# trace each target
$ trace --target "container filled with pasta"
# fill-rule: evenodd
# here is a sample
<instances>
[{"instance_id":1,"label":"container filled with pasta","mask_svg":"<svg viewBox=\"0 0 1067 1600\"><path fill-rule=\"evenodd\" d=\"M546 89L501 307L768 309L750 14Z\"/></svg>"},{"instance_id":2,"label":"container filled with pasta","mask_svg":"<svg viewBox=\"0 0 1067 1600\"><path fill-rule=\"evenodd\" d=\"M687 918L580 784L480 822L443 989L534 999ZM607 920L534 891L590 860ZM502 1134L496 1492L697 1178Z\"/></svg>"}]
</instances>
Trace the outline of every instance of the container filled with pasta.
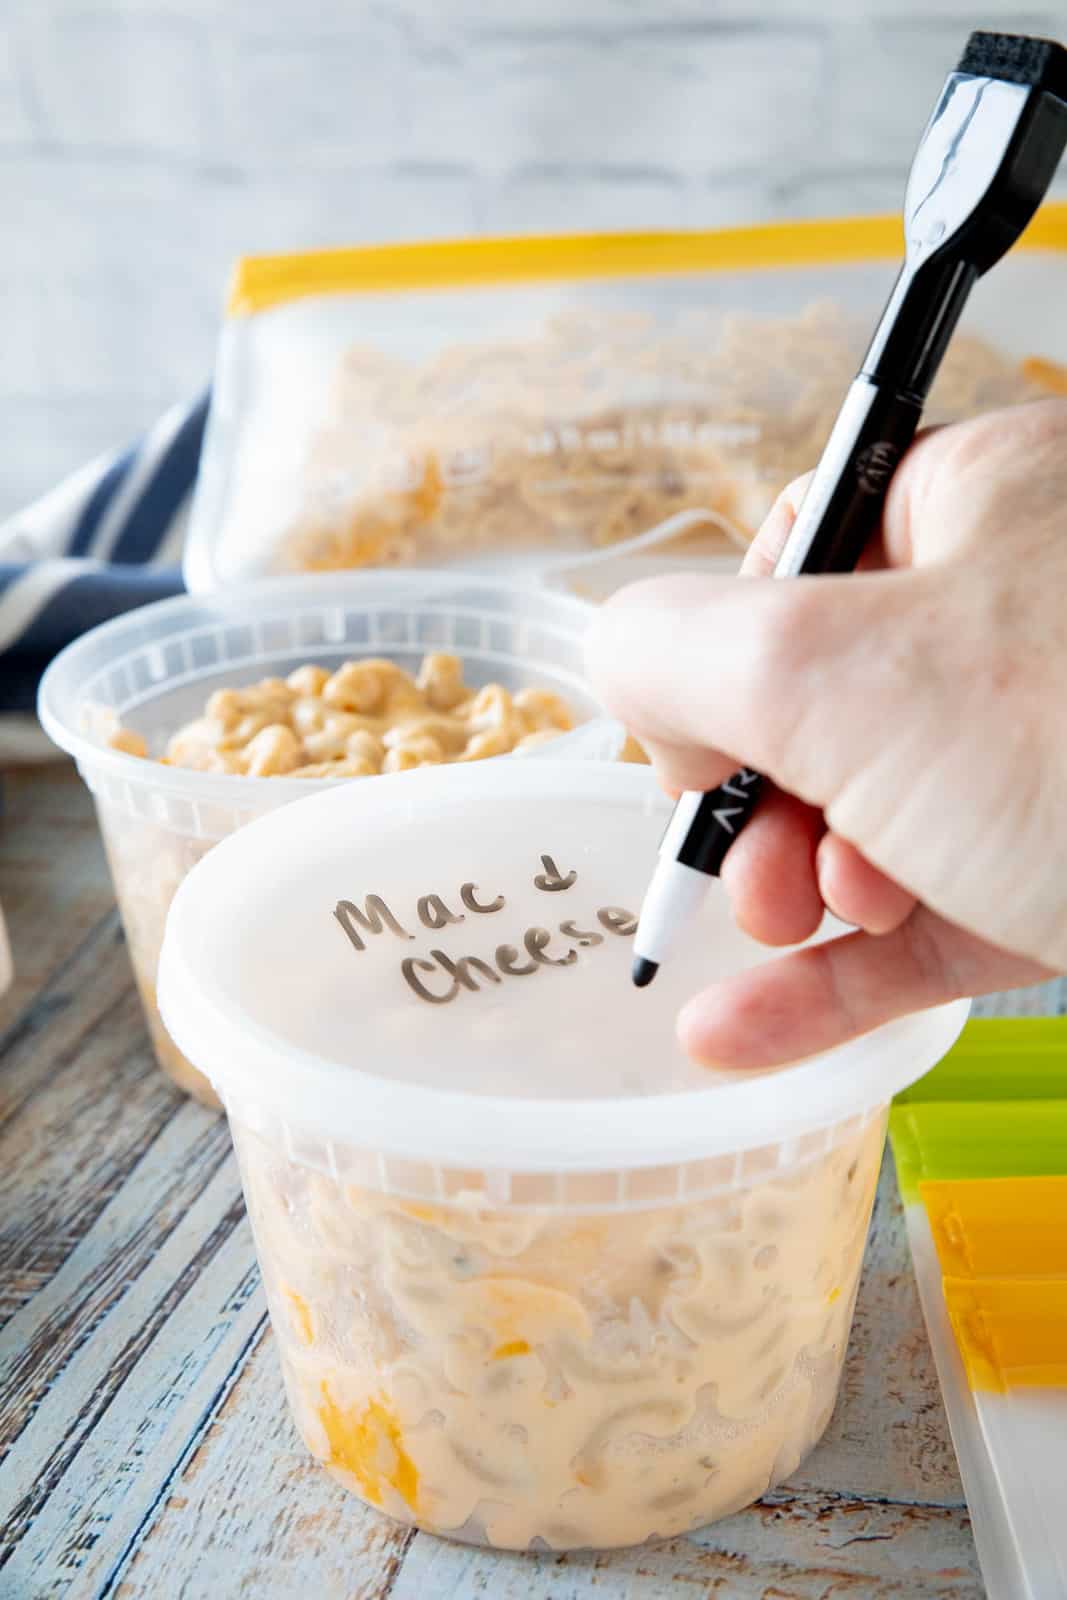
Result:
<instances>
[{"instance_id":1,"label":"container filled with pasta","mask_svg":"<svg viewBox=\"0 0 1067 1600\"><path fill-rule=\"evenodd\" d=\"M581 641L589 609L573 598L454 576L424 572L306 576L160 602L95 628L61 653L42 679L39 708L45 730L74 759L93 794L140 995L159 1064L178 1085L210 1105L219 1105L210 1084L185 1058L159 1022L155 975L168 907L184 875L219 839L257 816L325 785L495 757L537 755L598 710L583 677ZM590 747L594 760L641 754L614 738L610 730Z\"/></svg>"},{"instance_id":2,"label":"container filled with pasta","mask_svg":"<svg viewBox=\"0 0 1067 1600\"><path fill-rule=\"evenodd\" d=\"M524 569L528 578L565 570L593 599L626 577L697 562L732 571L780 489L815 463L891 284L902 250L900 218L854 218L700 233L463 240L246 259L236 270L217 360L212 404L187 543L186 580L197 592L266 574L398 565ZM1067 336L1060 311L1067 242L1067 205L1045 207L995 276L979 286L948 351L926 412L933 424L1067 390Z\"/></svg>"},{"instance_id":3,"label":"container filled with pasta","mask_svg":"<svg viewBox=\"0 0 1067 1600\"><path fill-rule=\"evenodd\" d=\"M767 957L734 926L724 898L713 891L689 940L647 992L628 981L636 914L668 808L647 768L546 760L446 767L331 791L265 817L222 844L184 880L169 914L158 983L163 1018L183 1052L212 1082L228 1110L292 1415L307 1448L351 1491L397 1519L458 1539L515 1549L610 1547L677 1535L746 1505L793 1472L827 1427L841 1376L891 1096L934 1064L957 1034L967 1007L957 1004L891 1024L840 1050L773 1073L730 1075L693 1066L676 1044L672 1020L682 999L708 980Z\"/></svg>"}]
</instances>

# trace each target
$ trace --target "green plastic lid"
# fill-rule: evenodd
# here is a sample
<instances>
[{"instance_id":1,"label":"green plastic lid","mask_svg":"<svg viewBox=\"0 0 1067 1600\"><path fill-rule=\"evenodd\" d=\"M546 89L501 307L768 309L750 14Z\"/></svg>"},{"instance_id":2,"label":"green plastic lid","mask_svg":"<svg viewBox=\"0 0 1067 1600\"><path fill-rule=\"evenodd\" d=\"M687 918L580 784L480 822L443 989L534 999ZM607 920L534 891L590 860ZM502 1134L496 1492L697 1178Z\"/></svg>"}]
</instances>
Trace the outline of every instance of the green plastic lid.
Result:
<instances>
[{"instance_id":1,"label":"green plastic lid","mask_svg":"<svg viewBox=\"0 0 1067 1600\"><path fill-rule=\"evenodd\" d=\"M918 1183L933 1179L1067 1175L1067 1099L1019 1101L964 1101L894 1105L890 1119L890 1134L902 1197L908 1205L919 1200Z\"/></svg>"},{"instance_id":2,"label":"green plastic lid","mask_svg":"<svg viewBox=\"0 0 1067 1600\"><path fill-rule=\"evenodd\" d=\"M969 1019L955 1045L937 1066L897 1096L897 1103L964 1101L1044 1100L1067 1098L1067 1017Z\"/></svg>"}]
</instances>

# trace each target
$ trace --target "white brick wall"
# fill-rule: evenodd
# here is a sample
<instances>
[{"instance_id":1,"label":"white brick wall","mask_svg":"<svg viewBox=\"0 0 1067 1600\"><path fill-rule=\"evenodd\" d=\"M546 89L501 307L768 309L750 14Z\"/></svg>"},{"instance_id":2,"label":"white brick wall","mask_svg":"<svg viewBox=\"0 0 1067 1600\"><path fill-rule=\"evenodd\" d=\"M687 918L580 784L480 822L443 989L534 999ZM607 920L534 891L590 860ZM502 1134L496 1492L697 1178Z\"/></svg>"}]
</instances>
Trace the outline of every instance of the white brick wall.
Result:
<instances>
[{"instance_id":1,"label":"white brick wall","mask_svg":"<svg viewBox=\"0 0 1067 1600\"><path fill-rule=\"evenodd\" d=\"M0 259L0 517L95 452L121 443L174 398L194 393L207 378L228 265L238 253L385 238L472 232L715 224L898 207L907 164L938 87L972 26L1067 34L1067 8L972 0L476 0L4 0L0 0L0 206L5 221Z\"/></svg>"}]
</instances>

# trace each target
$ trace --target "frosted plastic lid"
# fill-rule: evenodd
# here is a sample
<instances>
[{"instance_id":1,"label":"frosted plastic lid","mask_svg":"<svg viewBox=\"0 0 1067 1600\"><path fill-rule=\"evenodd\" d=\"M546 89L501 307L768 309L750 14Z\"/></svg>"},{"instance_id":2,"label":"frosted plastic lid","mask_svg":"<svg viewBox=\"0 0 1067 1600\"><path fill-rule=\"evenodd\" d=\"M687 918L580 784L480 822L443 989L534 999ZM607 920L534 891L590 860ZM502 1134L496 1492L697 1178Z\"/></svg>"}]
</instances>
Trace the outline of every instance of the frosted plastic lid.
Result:
<instances>
[{"instance_id":1,"label":"frosted plastic lid","mask_svg":"<svg viewBox=\"0 0 1067 1600\"><path fill-rule=\"evenodd\" d=\"M937 1061L962 1027L966 1005L945 1007L886 1026L846 1048L764 1075L711 1073L688 1061L675 1041L674 1018L682 1002L710 979L769 956L736 929L716 884L691 935L649 989L636 991L629 980L634 924L669 808L648 769L545 761L446 766L347 785L279 809L223 841L184 879L170 910L158 979L160 1010L178 1045L230 1103L254 1104L317 1137L351 1140L396 1156L561 1171L666 1164L791 1138L881 1104Z\"/></svg>"}]
</instances>

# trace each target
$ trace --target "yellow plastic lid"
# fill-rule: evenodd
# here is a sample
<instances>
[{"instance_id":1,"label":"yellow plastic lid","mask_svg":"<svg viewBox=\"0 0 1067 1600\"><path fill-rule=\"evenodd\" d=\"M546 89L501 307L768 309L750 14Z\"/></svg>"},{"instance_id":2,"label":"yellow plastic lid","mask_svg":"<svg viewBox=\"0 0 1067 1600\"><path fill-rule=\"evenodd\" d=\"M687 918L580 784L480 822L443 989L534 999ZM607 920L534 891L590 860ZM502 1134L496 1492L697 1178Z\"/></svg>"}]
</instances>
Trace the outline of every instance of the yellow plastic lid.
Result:
<instances>
[{"instance_id":1,"label":"yellow plastic lid","mask_svg":"<svg viewBox=\"0 0 1067 1600\"><path fill-rule=\"evenodd\" d=\"M1043 1387L1058 1388L1067 1386L1067 1279L964 1279L947 1277L943 1280L945 1301L971 1389L1000 1392L1015 1388Z\"/></svg>"},{"instance_id":2,"label":"yellow plastic lid","mask_svg":"<svg viewBox=\"0 0 1067 1600\"><path fill-rule=\"evenodd\" d=\"M960 1278L1067 1278L1067 1176L923 1181L919 1186L944 1276Z\"/></svg>"}]
</instances>

